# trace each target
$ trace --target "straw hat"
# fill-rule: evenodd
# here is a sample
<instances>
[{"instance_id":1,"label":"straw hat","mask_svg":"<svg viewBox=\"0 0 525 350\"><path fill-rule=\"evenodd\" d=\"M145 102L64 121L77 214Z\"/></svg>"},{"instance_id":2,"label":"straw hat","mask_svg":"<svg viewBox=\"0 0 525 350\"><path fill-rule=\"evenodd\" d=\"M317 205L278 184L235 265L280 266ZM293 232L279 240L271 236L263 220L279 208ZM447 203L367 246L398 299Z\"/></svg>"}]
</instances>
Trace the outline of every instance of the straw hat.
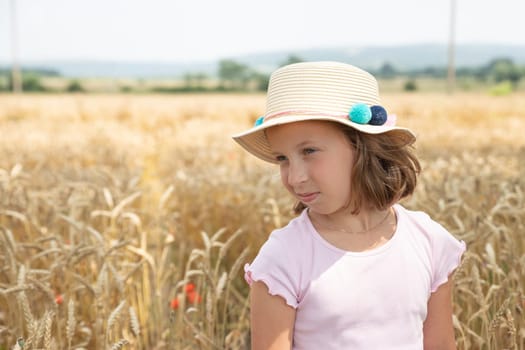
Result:
<instances>
[{"instance_id":1,"label":"straw hat","mask_svg":"<svg viewBox=\"0 0 525 350\"><path fill-rule=\"evenodd\" d=\"M287 123L309 120L323 120L337 122L368 134L378 134L390 132L400 133L409 144L415 140L414 134L408 129L395 126L395 116L387 114L386 110L379 104L378 85L376 79L369 73L351 65L337 62L306 62L288 65L277 70L271 75L267 95L266 113L257 120L253 128L232 136L236 141L249 152L265 161L276 163L264 131L270 127Z\"/></svg>"}]
</instances>

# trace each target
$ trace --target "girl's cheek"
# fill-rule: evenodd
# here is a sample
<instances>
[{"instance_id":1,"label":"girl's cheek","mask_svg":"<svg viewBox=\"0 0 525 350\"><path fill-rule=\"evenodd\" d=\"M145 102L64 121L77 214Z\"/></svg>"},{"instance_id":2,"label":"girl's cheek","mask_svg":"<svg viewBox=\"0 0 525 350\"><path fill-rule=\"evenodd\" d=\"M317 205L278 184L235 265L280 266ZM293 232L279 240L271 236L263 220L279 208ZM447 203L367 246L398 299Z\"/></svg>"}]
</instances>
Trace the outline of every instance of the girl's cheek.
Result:
<instances>
[{"instance_id":1,"label":"girl's cheek","mask_svg":"<svg viewBox=\"0 0 525 350\"><path fill-rule=\"evenodd\" d=\"M281 181L283 185L285 188L289 193L294 194L294 190L293 190L292 186L289 185L288 180L288 173L286 172L281 172Z\"/></svg>"},{"instance_id":2,"label":"girl's cheek","mask_svg":"<svg viewBox=\"0 0 525 350\"><path fill-rule=\"evenodd\" d=\"M288 172L284 169L281 167L280 171L281 181L284 186L288 188L287 177L288 179Z\"/></svg>"}]
</instances>

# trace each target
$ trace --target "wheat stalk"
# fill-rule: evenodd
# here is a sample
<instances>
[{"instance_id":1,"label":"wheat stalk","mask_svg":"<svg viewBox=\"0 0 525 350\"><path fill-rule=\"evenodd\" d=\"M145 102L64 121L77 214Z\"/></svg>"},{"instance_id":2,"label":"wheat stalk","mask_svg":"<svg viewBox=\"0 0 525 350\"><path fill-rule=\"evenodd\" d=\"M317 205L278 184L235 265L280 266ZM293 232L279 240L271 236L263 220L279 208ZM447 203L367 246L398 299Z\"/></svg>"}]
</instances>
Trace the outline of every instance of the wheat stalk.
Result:
<instances>
[{"instance_id":1,"label":"wheat stalk","mask_svg":"<svg viewBox=\"0 0 525 350\"><path fill-rule=\"evenodd\" d=\"M129 344L129 341L125 339L122 339L112 345L111 348L111 350L119 350L123 348L124 346Z\"/></svg>"},{"instance_id":2,"label":"wheat stalk","mask_svg":"<svg viewBox=\"0 0 525 350\"><path fill-rule=\"evenodd\" d=\"M26 326L27 329L30 336L33 334L34 328L33 330L34 322L35 321L32 313L30 307L26 294L22 291L17 294L17 299L21 309L22 309L23 314Z\"/></svg>"},{"instance_id":3,"label":"wheat stalk","mask_svg":"<svg viewBox=\"0 0 525 350\"><path fill-rule=\"evenodd\" d=\"M137 317L135 310L131 305L129 308L130 323L130 327L135 337L138 337L140 334L140 324Z\"/></svg>"},{"instance_id":4,"label":"wheat stalk","mask_svg":"<svg viewBox=\"0 0 525 350\"><path fill-rule=\"evenodd\" d=\"M505 313L505 323L507 327L508 331L508 336L511 340L510 345L510 349L514 350L518 349L518 347L516 337L517 334L513 316L512 317L512 313L508 308Z\"/></svg>"},{"instance_id":5,"label":"wheat stalk","mask_svg":"<svg viewBox=\"0 0 525 350\"><path fill-rule=\"evenodd\" d=\"M19 286L24 284L25 283L26 269L24 265L21 265L18 272L19 272L18 275L17 283Z\"/></svg>"},{"instance_id":6,"label":"wheat stalk","mask_svg":"<svg viewBox=\"0 0 525 350\"><path fill-rule=\"evenodd\" d=\"M107 331L108 335L111 329L116 323L120 317L123 310L126 304L126 300L122 300L119 304L111 313L108 319L107 326Z\"/></svg>"},{"instance_id":7,"label":"wheat stalk","mask_svg":"<svg viewBox=\"0 0 525 350\"><path fill-rule=\"evenodd\" d=\"M66 330L66 335L68 344L68 348L71 348L73 337L75 333L76 327L75 308L75 304L74 300L70 297L68 304L68 314Z\"/></svg>"},{"instance_id":8,"label":"wheat stalk","mask_svg":"<svg viewBox=\"0 0 525 350\"><path fill-rule=\"evenodd\" d=\"M44 336L44 346L45 350L52 350L51 344L53 316L54 316L52 312L48 312L45 314L44 321L45 325Z\"/></svg>"},{"instance_id":9,"label":"wheat stalk","mask_svg":"<svg viewBox=\"0 0 525 350\"><path fill-rule=\"evenodd\" d=\"M44 315L44 317L38 322L35 325L36 332L34 338L34 344L33 346L37 348L39 347L41 342L43 339L45 331L45 325L46 327L45 321L45 317L47 315Z\"/></svg>"},{"instance_id":10,"label":"wheat stalk","mask_svg":"<svg viewBox=\"0 0 525 350\"><path fill-rule=\"evenodd\" d=\"M219 300L225 287L228 279L228 274L227 272L223 272L217 283L215 291L215 298Z\"/></svg>"}]
</instances>

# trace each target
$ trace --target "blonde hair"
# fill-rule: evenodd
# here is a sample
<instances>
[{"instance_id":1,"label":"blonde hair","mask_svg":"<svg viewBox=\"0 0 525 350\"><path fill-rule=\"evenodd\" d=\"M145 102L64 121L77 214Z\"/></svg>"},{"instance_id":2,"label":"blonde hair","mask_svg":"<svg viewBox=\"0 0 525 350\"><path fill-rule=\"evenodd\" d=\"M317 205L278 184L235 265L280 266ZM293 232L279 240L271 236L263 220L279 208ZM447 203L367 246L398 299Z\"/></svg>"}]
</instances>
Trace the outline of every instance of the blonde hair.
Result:
<instances>
[{"instance_id":1,"label":"blonde hair","mask_svg":"<svg viewBox=\"0 0 525 350\"><path fill-rule=\"evenodd\" d=\"M414 192L417 182L417 177L421 170L421 166L414 152L413 141L407 141L406 136L396 130L380 134L367 134L346 126L336 123L349 139L354 151L354 162L350 179L351 185L351 193L349 206L353 215L359 213L363 206L370 206L383 211L398 201L409 196ZM307 207L301 202L297 202L294 206L294 212L298 214Z\"/></svg>"}]
</instances>

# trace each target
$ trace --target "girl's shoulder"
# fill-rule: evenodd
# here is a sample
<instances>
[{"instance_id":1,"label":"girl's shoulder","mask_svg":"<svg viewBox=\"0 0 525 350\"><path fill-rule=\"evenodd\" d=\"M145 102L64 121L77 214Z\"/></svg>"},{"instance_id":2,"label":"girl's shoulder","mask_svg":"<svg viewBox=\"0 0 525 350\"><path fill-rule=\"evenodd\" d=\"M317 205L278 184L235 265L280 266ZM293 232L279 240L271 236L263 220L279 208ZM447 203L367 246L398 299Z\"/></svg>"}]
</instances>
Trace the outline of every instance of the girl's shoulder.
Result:
<instances>
[{"instance_id":1,"label":"girl's shoulder","mask_svg":"<svg viewBox=\"0 0 525 350\"><path fill-rule=\"evenodd\" d=\"M292 219L284 226L273 230L270 234L265 242L260 249L258 256L271 256L273 261L277 263L282 260L286 260L289 262L298 262L302 259L297 259L303 255L305 250L304 247L311 245L311 235L310 228L307 221L307 216L304 210L300 215Z\"/></svg>"},{"instance_id":2,"label":"girl's shoulder","mask_svg":"<svg viewBox=\"0 0 525 350\"><path fill-rule=\"evenodd\" d=\"M409 229L419 231L424 234L441 234L450 235L449 231L442 225L438 222L433 219L429 214L423 211L413 210L408 209L399 204L397 204L394 206L399 217L398 220L404 227Z\"/></svg>"},{"instance_id":3,"label":"girl's shoulder","mask_svg":"<svg viewBox=\"0 0 525 350\"><path fill-rule=\"evenodd\" d=\"M310 244L308 241L308 227L305 223L304 213L290 221L287 225L272 232L267 240L262 246L252 263L245 266L245 279L250 284L254 281L261 281L265 283L268 288L271 295L278 295L284 298L287 304L296 309L301 298L302 292L305 288L305 281L300 277L304 275L304 270L309 259L308 252L312 250L304 248Z\"/></svg>"},{"instance_id":4,"label":"girl's shoulder","mask_svg":"<svg viewBox=\"0 0 525 350\"><path fill-rule=\"evenodd\" d=\"M403 235L409 239L404 241L417 252L421 255L428 257L433 276L432 281L432 292L436 290L438 286L447 280L450 273L460 264L461 258L466 249L466 243L458 239L443 226L424 212L420 211L414 211L406 209L400 205L396 205L396 210L399 216L399 223L402 227Z\"/></svg>"},{"instance_id":5,"label":"girl's shoulder","mask_svg":"<svg viewBox=\"0 0 525 350\"><path fill-rule=\"evenodd\" d=\"M436 221L428 214L422 211L409 210L398 204L395 207L399 216L398 223L404 236L408 237L411 242L417 245L421 248L425 248L434 254L441 254L442 251L457 252L462 253L466 247L465 243L457 238L447 229L440 223Z\"/></svg>"},{"instance_id":6,"label":"girl's shoulder","mask_svg":"<svg viewBox=\"0 0 525 350\"><path fill-rule=\"evenodd\" d=\"M433 220L430 216L430 215L423 211L417 210L408 209L402 205L400 204L395 204L394 207L395 209L397 214L405 217L405 219L408 219L412 221L424 223L429 221L433 221Z\"/></svg>"},{"instance_id":7,"label":"girl's shoulder","mask_svg":"<svg viewBox=\"0 0 525 350\"><path fill-rule=\"evenodd\" d=\"M296 240L302 238L304 238L310 234L309 229L307 213L306 209L297 216L293 218L284 226L276 229L272 231L269 237L272 238L284 241Z\"/></svg>"},{"instance_id":8,"label":"girl's shoulder","mask_svg":"<svg viewBox=\"0 0 525 350\"><path fill-rule=\"evenodd\" d=\"M398 221L402 224L405 229L409 229L411 231L416 231L431 238L438 236L452 236L452 234L440 223L433 219L430 215L423 211L411 210L407 209L399 204L395 205L396 212L399 216Z\"/></svg>"}]
</instances>

